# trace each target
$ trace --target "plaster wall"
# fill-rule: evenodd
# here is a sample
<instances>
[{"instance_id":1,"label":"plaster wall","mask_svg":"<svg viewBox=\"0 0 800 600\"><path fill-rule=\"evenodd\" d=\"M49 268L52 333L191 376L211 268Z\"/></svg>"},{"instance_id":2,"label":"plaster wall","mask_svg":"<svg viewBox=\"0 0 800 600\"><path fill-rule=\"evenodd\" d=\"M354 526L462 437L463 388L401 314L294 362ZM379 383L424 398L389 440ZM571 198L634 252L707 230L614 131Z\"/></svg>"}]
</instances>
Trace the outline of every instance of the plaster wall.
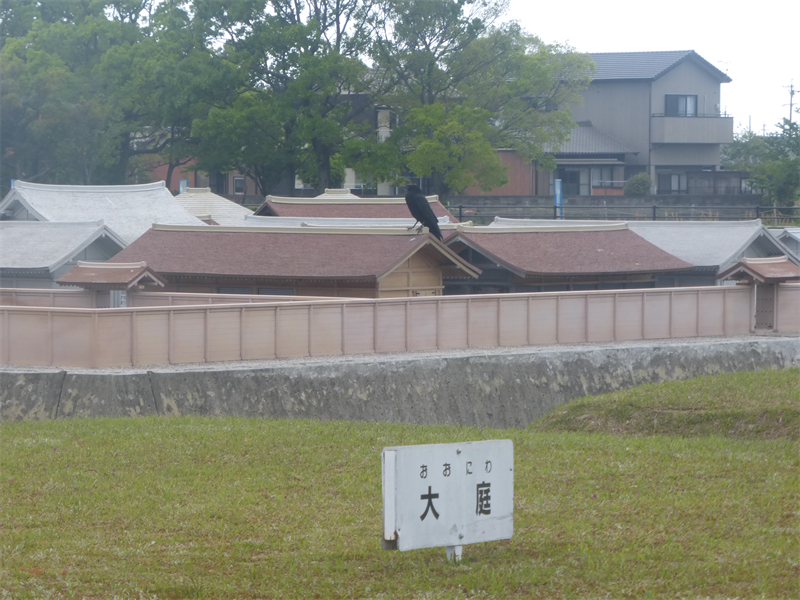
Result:
<instances>
[{"instance_id":1,"label":"plaster wall","mask_svg":"<svg viewBox=\"0 0 800 600\"><path fill-rule=\"evenodd\" d=\"M690 95L697 95L697 113L702 114L718 114L723 107L717 108L720 104L720 83L705 70L691 61L685 61L652 82L652 97L651 114L665 114L665 96L669 94Z\"/></svg>"},{"instance_id":2,"label":"plaster wall","mask_svg":"<svg viewBox=\"0 0 800 600\"><path fill-rule=\"evenodd\" d=\"M631 165L649 165L650 115L650 82L636 81L625 82L621 81L593 81L583 95L584 99L583 104L570 107L574 121L590 121L595 128L625 143L635 149L638 153L626 155L626 162Z\"/></svg>"}]
</instances>

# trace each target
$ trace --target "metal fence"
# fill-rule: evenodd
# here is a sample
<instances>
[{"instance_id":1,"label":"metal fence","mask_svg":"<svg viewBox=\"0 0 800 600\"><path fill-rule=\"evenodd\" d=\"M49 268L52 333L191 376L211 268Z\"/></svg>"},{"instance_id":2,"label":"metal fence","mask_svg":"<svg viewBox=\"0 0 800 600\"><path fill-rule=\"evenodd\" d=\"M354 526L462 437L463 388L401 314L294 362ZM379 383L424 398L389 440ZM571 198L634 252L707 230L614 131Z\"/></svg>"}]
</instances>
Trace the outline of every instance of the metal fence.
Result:
<instances>
[{"instance_id":1,"label":"metal fence","mask_svg":"<svg viewBox=\"0 0 800 600\"><path fill-rule=\"evenodd\" d=\"M500 204L485 205L455 204L449 206L449 210L461 221L470 220L477 224L487 224L497 217L539 219L589 220L653 220L699 220L714 221L762 219L767 225L776 225L791 226L800 223L800 206L714 206L646 204L621 206L617 205L593 204L578 205L565 203L562 207L550 206L531 206Z\"/></svg>"}]
</instances>

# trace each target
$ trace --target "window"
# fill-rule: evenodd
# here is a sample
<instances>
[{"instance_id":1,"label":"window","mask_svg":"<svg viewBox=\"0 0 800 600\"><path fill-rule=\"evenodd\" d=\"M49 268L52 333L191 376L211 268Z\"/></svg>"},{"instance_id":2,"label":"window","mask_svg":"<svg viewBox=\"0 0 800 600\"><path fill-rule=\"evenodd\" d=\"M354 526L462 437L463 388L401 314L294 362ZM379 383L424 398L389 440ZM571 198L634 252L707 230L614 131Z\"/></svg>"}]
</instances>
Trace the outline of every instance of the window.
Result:
<instances>
[{"instance_id":1,"label":"window","mask_svg":"<svg viewBox=\"0 0 800 600\"><path fill-rule=\"evenodd\" d=\"M258 295L294 295L294 289L278 288L263 288L259 287L258 290Z\"/></svg>"},{"instance_id":2,"label":"window","mask_svg":"<svg viewBox=\"0 0 800 600\"><path fill-rule=\"evenodd\" d=\"M218 287L218 293L223 294L253 294L253 287Z\"/></svg>"},{"instance_id":3,"label":"window","mask_svg":"<svg viewBox=\"0 0 800 600\"><path fill-rule=\"evenodd\" d=\"M687 192L687 178L686 174L658 173L657 180L658 185L657 190L657 194L679 194Z\"/></svg>"},{"instance_id":4,"label":"window","mask_svg":"<svg viewBox=\"0 0 800 600\"><path fill-rule=\"evenodd\" d=\"M233 180L234 194L238 195L244 193L246 189L245 177L234 177Z\"/></svg>"},{"instance_id":5,"label":"window","mask_svg":"<svg viewBox=\"0 0 800 600\"><path fill-rule=\"evenodd\" d=\"M593 188L600 188L623 187L624 183L618 179L621 173L619 168L611 167L592 167L591 171Z\"/></svg>"},{"instance_id":6,"label":"window","mask_svg":"<svg viewBox=\"0 0 800 600\"><path fill-rule=\"evenodd\" d=\"M693 117L697 116L697 95L679 95L667 94L665 97L665 116L672 116Z\"/></svg>"},{"instance_id":7,"label":"window","mask_svg":"<svg viewBox=\"0 0 800 600\"><path fill-rule=\"evenodd\" d=\"M560 168L556 170L556 175L555 179L562 179L562 192L564 197L580 195L590 195L590 168ZM551 179L551 195L554 193Z\"/></svg>"}]
</instances>

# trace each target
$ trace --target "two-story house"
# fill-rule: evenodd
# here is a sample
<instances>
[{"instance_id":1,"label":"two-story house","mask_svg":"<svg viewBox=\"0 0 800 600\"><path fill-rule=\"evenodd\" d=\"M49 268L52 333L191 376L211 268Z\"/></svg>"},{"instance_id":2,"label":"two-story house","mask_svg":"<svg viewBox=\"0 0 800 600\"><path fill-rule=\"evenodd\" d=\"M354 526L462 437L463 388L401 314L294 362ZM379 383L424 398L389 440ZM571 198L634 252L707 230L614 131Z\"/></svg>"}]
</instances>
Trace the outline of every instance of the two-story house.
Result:
<instances>
[{"instance_id":1,"label":"two-story house","mask_svg":"<svg viewBox=\"0 0 800 600\"><path fill-rule=\"evenodd\" d=\"M584 93L582 104L570 107L577 125L570 140L554 151L558 161L558 170L537 172L537 195L553 195L553 180L561 178L565 195L597 195L621 188L624 181L638 172L648 172L653 182L653 193L684 193L705 194L738 193L740 184L736 175L720 171L720 145L733 142L733 118L725 114L721 98L721 84L731 81L730 77L693 51L598 53L590 54L596 66L594 78Z\"/></svg>"}]
</instances>

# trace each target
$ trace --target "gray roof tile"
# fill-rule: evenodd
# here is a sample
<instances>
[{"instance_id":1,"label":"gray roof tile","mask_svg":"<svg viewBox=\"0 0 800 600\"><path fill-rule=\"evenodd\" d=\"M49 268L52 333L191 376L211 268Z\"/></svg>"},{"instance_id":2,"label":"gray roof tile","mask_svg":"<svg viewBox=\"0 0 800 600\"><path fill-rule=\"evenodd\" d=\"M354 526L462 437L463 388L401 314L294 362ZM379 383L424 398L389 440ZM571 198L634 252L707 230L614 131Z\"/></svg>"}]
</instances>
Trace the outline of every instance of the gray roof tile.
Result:
<instances>
[{"instance_id":1,"label":"gray roof tile","mask_svg":"<svg viewBox=\"0 0 800 600\"><path fill-rule=\"evenodd\" d=\"M658 78L685 60L693 60L722 82L731 82L730 77L692 50L674 51L636 52L606 53L589 53L596 66L594 80L638 79L651 80Z\"/></svg>"},{"instance_id":2,"label":"gray roof tile","mask_svg":"<svg viewBox=\"0 0 800 600\"><path fill-rule=\"evenodd\" d=\"M105 236L118 245L120 250L125 246L124 242L104 225L102 221L78 223L56 223L32 221L0 221L0 269L45 269L54 270L70 260L101 236Z\"/></svg>"},{"instance_id":3,"label":"gray roof tile","mask_svg":"<svg viewBox=\"0 0 800 600\"><path fill-rule=\"evenodd\" d=\"M0 204L0 209L18 201L31 208L39 220L55 222L82 222L102 219L107 225L129 244L149 229L153 223L180 225L204 225L202 221L189 214L175 199L165 186L163 181L149 184L112 186L83 186L35 184L16 180L12 189Z\"/></svg>"},{"instance_id":4,"label":"gray roof tile","mask_svg":"<svg viewBox=\"0 0 800 600\"><path fill-rule=\"evenodd\" d=\"M557 148L547 150L556 154L595 154L600 155L634 153L636 150L622 142L598 130L588 121L578 123L576 127L571 131L569 139Z\"/></svg>"}]
</instances>

